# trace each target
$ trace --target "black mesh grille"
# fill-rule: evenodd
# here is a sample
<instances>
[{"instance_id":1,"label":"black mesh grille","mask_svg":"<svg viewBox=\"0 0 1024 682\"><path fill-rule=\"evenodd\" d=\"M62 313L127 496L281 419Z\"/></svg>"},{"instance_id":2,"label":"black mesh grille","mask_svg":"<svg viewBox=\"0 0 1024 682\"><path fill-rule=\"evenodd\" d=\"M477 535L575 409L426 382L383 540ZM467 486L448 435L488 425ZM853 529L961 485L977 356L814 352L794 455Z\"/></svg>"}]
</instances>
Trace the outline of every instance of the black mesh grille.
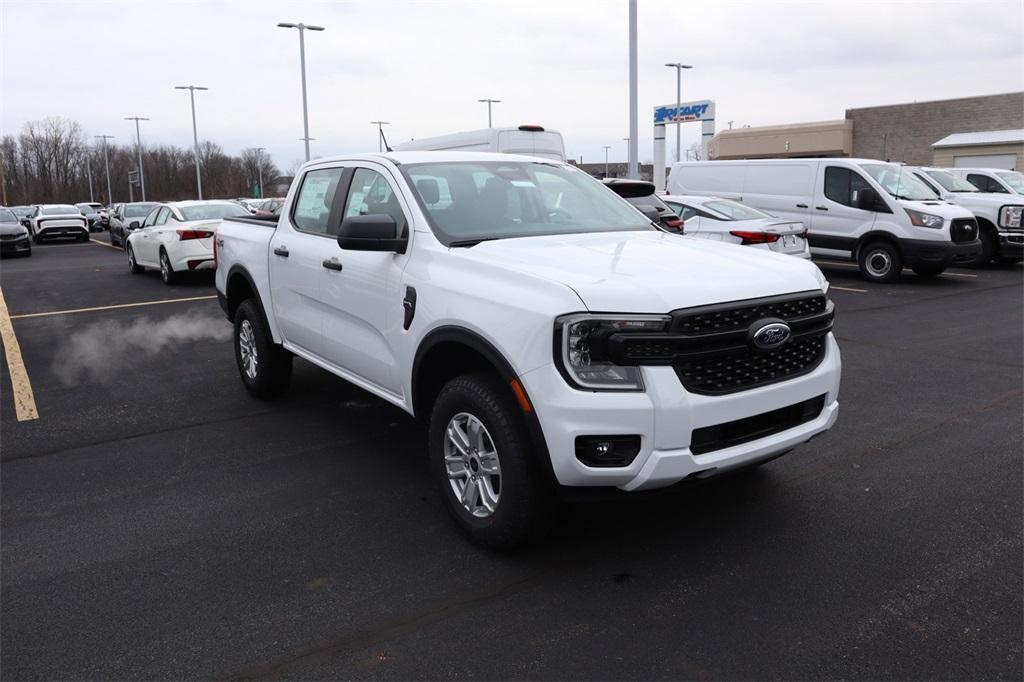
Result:
<instances>
[{"instance_id":1,"label":"black mesh grille","mask_svg":"<svg viewBox=\"0 0 1024 682\"><path fill-rule=\"evenodd\" d=\"M687 391L703 394L725 394L792 378L812 371L823 360L825 349L825 335L800 338L773 352L760 354L747 350L726 355L684 362L675 366L676 372Z\"/></svg>"},{"instance_id":2,"label":"black mesh grille","mask_svg":"<svg viewBox=\"0 0 1024 682\"><path fill-rule=\"evenodd\" d=\"M826 305L826 299L824 295L819 294L814 296L808 296L760 303L748 306L731 307L726 309L716 309L689 314L683 313L673 323L673 332L687 334L698 334L744 328L755 320L767 317L777 317L786 320L824 312Z\"/></svg>"},{"instance_id":3,"label":"black mesh grille","mask_svg":"<svg viewBox=\"0 0 1024 682\"><path fill-rule=\"evenodd\" d=\"M978 227L975 219L967 218L961 218L959 219L953 219L951 225L951 238L954 243L974 242L978 237Z\"/></svg>"}]
</instances>

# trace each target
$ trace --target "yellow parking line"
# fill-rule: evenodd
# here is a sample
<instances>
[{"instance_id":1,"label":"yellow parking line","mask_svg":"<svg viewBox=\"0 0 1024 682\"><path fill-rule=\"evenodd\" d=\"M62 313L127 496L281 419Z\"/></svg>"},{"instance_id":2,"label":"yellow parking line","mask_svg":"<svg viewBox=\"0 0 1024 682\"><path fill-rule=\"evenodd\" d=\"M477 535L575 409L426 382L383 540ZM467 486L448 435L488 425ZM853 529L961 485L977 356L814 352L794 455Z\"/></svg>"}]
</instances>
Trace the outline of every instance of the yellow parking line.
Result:
<instances>
[{"instance_id":1,"label":"yellow parking line","mask_svg":"<svg viewBox=\"0 0 1024 682\"><path fill-rule=\"evenodd\" d=\"M30 380L24 365L19 343L15 334L3 295L0 289L0 335L4 348L12 386L16 417L18 421L34 420L39 417Z\"/></svg>"},{"instance_id":2,"label":"yellow parking line","mask_svg":"<svg viewBox=\"0 0 1024 682\"><path fill-rule=\"evenodd\" d=\"M844 287L834 285L830 285L830 290L834 289L844 291L862 293L866 293L869 291L864 289Z\"/></svg>"},{"instance_id":3,"label":"yellow parking line","mask_svg":"<svg viewBox=\"0 0 1024 682\"><path fill-rule=\"evenodd\" d=\"M68 314L137 307L173 303L207 300L216 299L215 295L202 296L144 302L93 307L76 309L22 314L10 316L10 319L19 319Z\"/></svg>"},{"instance_id":4,"label":"yellow parking line","mask_svg":"<svg viewBox=\"0 0 1024 682\"><path fill-rule=\"evenodd\" d=\"M93 243L120 251L124 251L121 248L108 243L95 239L90 238L90 241Z\"/></svg>"}]
</instances>

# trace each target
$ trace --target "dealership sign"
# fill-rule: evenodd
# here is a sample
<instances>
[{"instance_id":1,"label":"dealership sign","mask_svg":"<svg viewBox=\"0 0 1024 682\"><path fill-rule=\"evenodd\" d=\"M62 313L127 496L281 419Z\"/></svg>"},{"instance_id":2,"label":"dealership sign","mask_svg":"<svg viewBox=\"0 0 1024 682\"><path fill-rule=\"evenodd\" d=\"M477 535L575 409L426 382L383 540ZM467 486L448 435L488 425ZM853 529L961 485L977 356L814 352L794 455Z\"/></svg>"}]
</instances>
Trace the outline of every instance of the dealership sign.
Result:
<instances>
[{"instance_id":1,"label":"dealership sign","mask_svg":"<svg viewBox=\"0 0 1024 682\"><path fill-rule=\"evenodd\" d=\"M677 105L673 104L658 106L654 108L654 125L660 125L677 122L702 121L714 120L714 102L707 100L688 102Z\"/></svg>"}]
</instances>

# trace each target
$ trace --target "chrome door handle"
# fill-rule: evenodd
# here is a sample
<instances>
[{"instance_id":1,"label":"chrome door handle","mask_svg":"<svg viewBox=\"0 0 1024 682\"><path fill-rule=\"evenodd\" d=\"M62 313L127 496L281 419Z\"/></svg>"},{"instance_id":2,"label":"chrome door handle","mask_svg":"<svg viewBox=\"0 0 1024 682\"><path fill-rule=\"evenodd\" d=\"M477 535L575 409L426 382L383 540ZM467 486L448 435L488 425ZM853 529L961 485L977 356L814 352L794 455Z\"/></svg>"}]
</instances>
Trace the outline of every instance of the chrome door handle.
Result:
<instances>
[{"instance_id":1,"label":"chrome door handle","mask_svg":"<svg viewBox=\"0 0 1024 682\"><path fill-rule=\"evenodd\" d=\"M287 248L283 246L279 246L274 248L273 253L278 256L285 257L289 257L289 252Z\"/></svg>"},{"instance_id":2,"label":"chrome door handle","mask_svg":"<svg viewBox=\"0 0 1024 682\"><path fill-rule=\"evenodd\" d=\"M337 260L333 258L322 261L322 266L327 269L337 271L341 271L343 268L343 264Z\"/></svg>"}]
</instances>

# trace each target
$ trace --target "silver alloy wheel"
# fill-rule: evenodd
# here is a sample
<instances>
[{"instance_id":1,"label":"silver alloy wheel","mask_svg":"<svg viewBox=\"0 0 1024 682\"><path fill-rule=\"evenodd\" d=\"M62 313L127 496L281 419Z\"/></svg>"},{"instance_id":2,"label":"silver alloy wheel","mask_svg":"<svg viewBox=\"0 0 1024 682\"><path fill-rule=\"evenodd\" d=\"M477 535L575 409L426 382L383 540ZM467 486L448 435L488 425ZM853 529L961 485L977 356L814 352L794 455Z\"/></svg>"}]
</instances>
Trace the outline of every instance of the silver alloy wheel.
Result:
<instances>
[{"instance_id":1,"label":"silver alloy wheel","mask_svg":"<svg viewBox=\"0 0 1024 682\"><path fill-rule=\"evenodd\" d=\"M887 251L880 249L876 249L869 252L865 259L866 268L871 275L875 277L884 277L889 274L892 267L892 259Z\"/></svg>"},{"instance_id":2,"label":"silver alloy wheel","mask_svg":"<svg viewBox=\"0 0 1024 682\"><path fill-rule=\"evenodd\" d=\"M501 474L499 458L494 442L483 423L475 416L463 411L452 417L445 431L444 456L446 472L453 494L466 510L477 518L488 518L496 511L501 493Z\"/></svg>"},{"instance_id":3,"label":"silver alloy wheel","mask_svg":"<svg viewBox=\"0 0 1024 682\"><path fill-rule=\"evenodd\" d=\"M162 279L166 282L169 276L170 266L169 262L167 258L166 252L161 252L160 257L160 265L161 275Z\"/></svg>"},{"instance_id":4,"label":"silver alloy wheel","mask_svg":"<svg viewBox=\"0 0 1024 682\"><path fill-rule=\"evenodd\" d=\"M256 346L254 330L249 320L246 319L241 322L238 336L238 340L243 370L246 376L251 380L255 380L257 376L258 366L258 352Z\"/></svg>"},{"instance_id":5,"label":"silver alloy wheel","mask_svg":"<svg viewBox=\"0 0 1024 682\"><path fill-rule=\"evenodd\" d=\"M136 268L136 263L133 249L129 246L126 247L128 254L128 258L130 271L134 271Z\"/></svg>"}]
</instances>

